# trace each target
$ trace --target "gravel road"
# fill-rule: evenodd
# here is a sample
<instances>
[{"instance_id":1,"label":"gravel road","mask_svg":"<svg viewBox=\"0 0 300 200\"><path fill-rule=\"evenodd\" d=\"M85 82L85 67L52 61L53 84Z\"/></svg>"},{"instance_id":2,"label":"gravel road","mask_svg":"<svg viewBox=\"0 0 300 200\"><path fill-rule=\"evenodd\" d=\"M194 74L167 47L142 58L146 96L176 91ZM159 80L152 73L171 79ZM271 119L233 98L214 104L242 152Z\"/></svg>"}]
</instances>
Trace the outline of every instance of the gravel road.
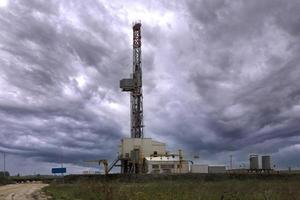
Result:
<instances>
[{"instance_id":1,"label":"gravel road","mask_svg":"<svg viewBox=\"0 0 300 200\"><path fill-rule=\"evenodd\" d=\"M37 183L29 183L17 184L13 184L2 186L0 186L0 200L47 200L46 196L40 192L40 189L48 185L46 184L41 183L35 182Z\"/></svg>"}]
</instances>

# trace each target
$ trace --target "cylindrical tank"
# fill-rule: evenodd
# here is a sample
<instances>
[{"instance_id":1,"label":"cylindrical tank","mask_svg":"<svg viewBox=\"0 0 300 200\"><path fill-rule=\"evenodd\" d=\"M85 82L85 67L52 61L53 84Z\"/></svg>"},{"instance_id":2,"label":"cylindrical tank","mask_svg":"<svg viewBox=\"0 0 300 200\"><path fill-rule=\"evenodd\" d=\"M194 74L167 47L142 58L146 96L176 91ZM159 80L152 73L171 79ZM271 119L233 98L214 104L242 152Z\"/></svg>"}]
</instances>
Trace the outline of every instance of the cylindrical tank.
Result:
<instances>
[{"instance_id":1,"label":"cylindrical tank","mask_svg":"<svg viewBox=\"0 0 300 200\"><path fill-rule=\"evenodd\" d=\"M250 160L249 158L250 162L250 168L251 170L255 170L259 169L259 160L258 155L250 155Z\"/></svg>"},{"instance_id":2,"label":"cylindrical tank","mask_svg":"<svg viewBox=\"0 0 300 200\"><path fill-rule=\"evenodd\" d=\"M265 155L261 157L262 163L262 169L266 170L270 170L271 168L271 156L267 155Z\"/></svg>"}]
</instances>

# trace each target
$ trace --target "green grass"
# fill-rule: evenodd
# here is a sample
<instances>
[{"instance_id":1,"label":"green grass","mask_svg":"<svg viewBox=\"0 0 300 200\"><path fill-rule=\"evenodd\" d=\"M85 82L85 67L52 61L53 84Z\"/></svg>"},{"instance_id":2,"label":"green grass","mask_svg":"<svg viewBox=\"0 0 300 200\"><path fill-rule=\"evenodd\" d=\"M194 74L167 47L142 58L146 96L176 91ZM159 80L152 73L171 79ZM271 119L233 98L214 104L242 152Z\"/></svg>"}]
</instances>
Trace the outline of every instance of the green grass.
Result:
<instances>
[{"instance_id":1,"label":"green grass","mask_svg":"<svg viewBox=\"0 0 300 200\"><path fill-rule=\"evenodd\" d=\"M300 180L232 180L214 181L180 180L158 180L143 183L121 182L109 182L105 183L88 181L71 184L52 184L43 190L52 197L53 200L98 200L102 199L107 200L156 200L210 200L288 200L300 200Z\"/></svg>"}]
</instances>

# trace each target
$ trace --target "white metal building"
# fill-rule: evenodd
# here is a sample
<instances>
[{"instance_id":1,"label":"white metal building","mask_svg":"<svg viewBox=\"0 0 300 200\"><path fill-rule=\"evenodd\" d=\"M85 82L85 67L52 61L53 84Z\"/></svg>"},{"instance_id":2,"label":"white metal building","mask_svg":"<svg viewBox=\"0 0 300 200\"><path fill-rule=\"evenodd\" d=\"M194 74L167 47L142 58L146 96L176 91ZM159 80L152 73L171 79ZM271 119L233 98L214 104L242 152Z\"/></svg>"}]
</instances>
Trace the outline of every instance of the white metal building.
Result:
<instances>
[{"instance_id":1,"label":"white metal building","mask_svg":"<svg viewBox=\"0 0 300 200\"><path fill-rule=\"evenodd\" d=\"M223 165L208 165L195 164L191 165L191 173L210 173L214 174L219 173L226 173L226 167Z\"/></svg>"},{"instance_id":2,"label":"white metal building","mask_svg":"<svg viewBox=\"0 0 300 200\"><path fill-rule=\"evenodd\" d=\"M209 167L208 165L194 164L192 165L191 166L191 173L208 173L208 167Z\"/></svg>"},{"instance_id":3,"label":"white metal building","mask_svg":"<svg viewBox=\"0 0 300 200\"><path fill-rule=\"evenodd\" d=\"M221 173L226 173L226 167L223 165L211 165L213 166L209 166L208 169L208 173L214 173L212 174Z\"/></svg>"},{"instance_id":4,"label":"white metal building","mask_svg":"<svg viewBox=\"0 0 300 200\"><path fill-rule=\"evenodd\" d=\"M187 161L183 160L181 160L179 155L172 155L168 156L159 156L151 157L153 156L147 157L145 157L145 164L147 173L153 173L157 174L162 173L188 173L189 171L189 166Z\"/></svg>"}]
</instances>

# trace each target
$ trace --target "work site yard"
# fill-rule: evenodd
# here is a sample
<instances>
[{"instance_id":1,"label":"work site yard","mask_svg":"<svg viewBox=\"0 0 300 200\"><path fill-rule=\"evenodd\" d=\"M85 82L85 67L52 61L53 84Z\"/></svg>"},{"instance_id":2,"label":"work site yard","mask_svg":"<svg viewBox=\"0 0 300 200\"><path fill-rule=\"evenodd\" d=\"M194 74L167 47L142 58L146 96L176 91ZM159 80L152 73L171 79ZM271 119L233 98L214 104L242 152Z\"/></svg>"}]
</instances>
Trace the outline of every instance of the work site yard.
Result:
<instances>
[{"instance_id":1,"label":"work site yard","mask_svg":"<svg viewBox=\"0 0 300 200\"><path fill-rule=\"evenodd\" d=\"M151 180L151 178L143 179L127 179L129 180L115 179L111 180L81 179L74 180L68 183L55 183L43 189L54 200L114 200L182 200L260 200L295 200L300 199L300 181L299 177L291 177L287 176L277 177L231 177L225 176L185 177L177 177L167 176L163 178L155 178Z\"/></svg>"}]
</instances>

